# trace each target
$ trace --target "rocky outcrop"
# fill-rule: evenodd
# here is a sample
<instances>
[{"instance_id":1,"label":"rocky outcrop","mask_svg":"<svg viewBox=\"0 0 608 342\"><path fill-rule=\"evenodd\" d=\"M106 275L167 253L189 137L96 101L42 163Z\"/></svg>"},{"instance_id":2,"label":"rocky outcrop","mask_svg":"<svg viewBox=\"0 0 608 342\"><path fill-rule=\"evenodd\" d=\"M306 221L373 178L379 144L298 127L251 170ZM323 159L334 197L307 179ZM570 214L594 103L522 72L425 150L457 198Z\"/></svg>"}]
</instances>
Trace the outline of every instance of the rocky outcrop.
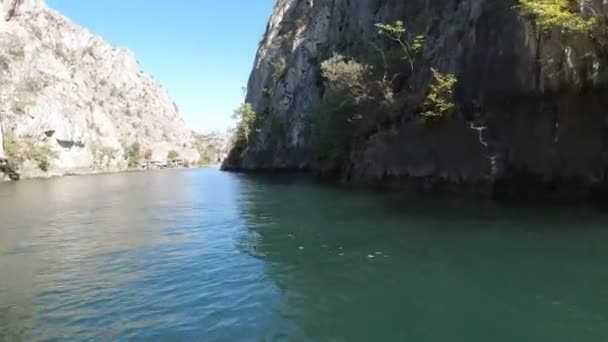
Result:
<instances>
[{"instance_id":1,"label":"rocky outcrop","mask_svg":"<svg viewBox=\"0 0 608 342\"><path fill-rule=\"evenodd\" d=\"M584 194L608 186L608 99L605 94L608 77L608 57L603 32L583 35L567 34L558 29L543 33L518 9L518 0L362 0L358 1L332 0L322 1L278 0L258 52L248 86L247 99L261 118L260 128L245 148L234 152L224 165L226 169L248 170L269 169L323 169L323 165L316 164L305 136L306 114L322 100L326 89L319 70L319 63L336 52L357 58L365 58L375 53L375 47L387 47L379 38L374 24L402 20L413 35L425 35L426 40L414 72L407 81L392 86L402 101L394 112L379 115L377 109L362 113L374 118L373 128L358 132L347 160L339 167L338 174L342 180L393 186L480 185L493 192L550 190L571 196L573 189ZM458 82L455 98L458 110L450 119L431 126L420 119L420 107L431 78L430 67L456 75ZM601 0L582 0L578 8L583 16L595 16L600 24L605 25L608 8ZM284 63L283 75L276 77L276 65ZM276 121L284 125L277 137Z\"/></svg>"},{"instance_id":2,"label":"rocky outcrop","mask_svg":"<svg viewBox=\"0 0 608 342\"><path fill-rule=\"evenodd\" d=\"M23 14L27 12L38 10L46 8L45 0L0 0L0 6L2 9L2 14L6 22L16 16Z\"/></svg>"},{"instance_id":3,"label":"rocky outcrop","mask_svg":"<svg viewBox=\"0 0 608 342\"><path fill-rule=\"evenodd\" d=\"M138 144L142 158L146 151L155 160L165 160L169 150L175 150L187 161L198 161L199 156L194 144L194 137L182 118L176 105L162 88L149 76L144 73L132 53L127 50L114 47L46 6L42 0L2 0L2 6L6 20L0 23L0 118L6 155L19 160L22 176L29 177L122 170L127 168L127 149Z\"/></svg>"}]
</instances>

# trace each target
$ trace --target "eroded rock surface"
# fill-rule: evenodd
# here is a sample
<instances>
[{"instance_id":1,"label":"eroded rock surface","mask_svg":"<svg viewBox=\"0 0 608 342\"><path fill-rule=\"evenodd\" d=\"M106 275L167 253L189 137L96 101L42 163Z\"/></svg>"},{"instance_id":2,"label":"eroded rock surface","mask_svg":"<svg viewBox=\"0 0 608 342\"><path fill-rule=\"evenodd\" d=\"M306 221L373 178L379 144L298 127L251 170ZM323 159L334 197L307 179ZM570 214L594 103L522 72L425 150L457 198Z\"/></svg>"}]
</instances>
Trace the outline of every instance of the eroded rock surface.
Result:
<instances>
[{"instance_id":1,"label":"eroded rock surface","mask_svg":"<svg viewBox=\"0 0 608 342\"><path fill-rule=\"evenodd\" d=\"M127 50L114 47L99 37L76 25L59 13L46 7L42 0L2 0L4 19L0 24L0 115L5 154L16 149L23 160L21 167L22 176L27 177L119 170L128 168L124 150L136 143L140 145L141 155L150 150L155 160L165 160L169 150L176 150L186 161L198 161L199 154L194 146L193 134L182 118L176 105L165 91L148 75L142 71L134 55ZM41 151L49 155L48 170L41 170L38 155Z\"/></svg>"},{"instance_id":2,"label":"eroded rock surface","mask_svg":"<svg viewBox=\"0 0 608 342\"><path fill-rule=\"evenodd\" d=\"M426 41L410 83L412 90L396 87L403 97L411 96L398 111L398 115L378 121L377 128L359 136L356 147L339 171L342 180L396 186L407 183L486 184L495 189L502 184L525 184L514 188L534 188L539 185L553 189L599 189L608 185L608 102L605 85L608 80L608 55L604 46L605 35L569 35L557 29L552 32L541 33L529 18L522 15L515 0L357 0L331 0L310 2L305 0L278 0L258 52L248 86L247 100L262 117L260 132L253 137L245 149L233 153L223 166L227 169L251 170L268 169L322 169L323 165L315 165L305 134L305 116L322 98L325 91L318 65L334 52L357 58L374 52L372 42L380 44L375 24L402 20L413 34L426 36ZM417 119L418 101L430 79L430 67L456 75L458 82L456 93L458 112L447 124L427 127ZM608 8L604 0L581 0L582 16L595 16L605 26ZM285 62L284 75L278 79L273 75L278 62ZM275 128L278 122L285 127L278 134Z\"/></svg>"}]
</instances>

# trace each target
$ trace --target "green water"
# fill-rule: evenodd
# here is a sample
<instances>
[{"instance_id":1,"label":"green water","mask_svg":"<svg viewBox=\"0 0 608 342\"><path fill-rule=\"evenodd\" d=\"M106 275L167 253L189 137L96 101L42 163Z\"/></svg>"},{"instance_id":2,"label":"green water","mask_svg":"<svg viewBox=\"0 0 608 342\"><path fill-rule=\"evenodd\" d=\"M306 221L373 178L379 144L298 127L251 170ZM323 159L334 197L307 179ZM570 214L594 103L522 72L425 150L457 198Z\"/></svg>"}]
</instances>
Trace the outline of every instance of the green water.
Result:
<instances>
[{"instance_id":1,"label":"green water","mask_svg":"<svg viewBox=\"0 0 608 342\"><path fill-rule=\"evenodd\" d=\"M608 216L598 209L496 204L459 198L437 198L352 191L287 177L256 177L224 173L212 169L78 177L0 185L0 340L141 340L256 341L608 341Z\"/></svg>"}]
</instances>

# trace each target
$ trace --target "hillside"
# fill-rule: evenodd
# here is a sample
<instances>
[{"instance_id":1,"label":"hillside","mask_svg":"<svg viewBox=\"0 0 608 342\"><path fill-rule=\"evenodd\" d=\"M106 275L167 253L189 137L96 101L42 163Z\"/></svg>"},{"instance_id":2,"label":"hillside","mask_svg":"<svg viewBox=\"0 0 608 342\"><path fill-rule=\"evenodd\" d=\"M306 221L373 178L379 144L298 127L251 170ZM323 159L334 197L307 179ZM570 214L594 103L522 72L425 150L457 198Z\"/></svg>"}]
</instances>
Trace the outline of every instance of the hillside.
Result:
<instances>
[{"instance_id":1,"label":"hillside","mask_svg":"<svg viewBox=\"0 0 608 342\"><path fill-rule=\"evenodd\" d=\"M135 57L130 51L112 46L45 5L42 0L2 0L2 6L5 19L0 24L0 115L5 154L14 165L19 168L23 177L41 177L66 174L124 170L130 165L135 166L144 159L165 160L170 149L177 151L181 157L189 161L198 161L199 155L194 145L194 136L182 118L177 106L153 78L142 71Z\"/></svg>"}]
</instances>

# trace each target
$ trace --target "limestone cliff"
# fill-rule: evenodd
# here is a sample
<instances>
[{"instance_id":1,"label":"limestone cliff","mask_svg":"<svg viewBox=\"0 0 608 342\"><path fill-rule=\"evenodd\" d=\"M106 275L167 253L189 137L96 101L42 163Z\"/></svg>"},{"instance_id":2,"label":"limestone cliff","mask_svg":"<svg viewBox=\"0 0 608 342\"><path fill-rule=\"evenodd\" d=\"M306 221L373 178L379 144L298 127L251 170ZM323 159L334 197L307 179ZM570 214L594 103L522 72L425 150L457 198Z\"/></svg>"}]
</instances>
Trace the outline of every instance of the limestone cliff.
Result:
<instances>
[{"instance_id":1,"label":"limestone cliff","mask_svg":"<svg viewBox=\"0 0 608 342\"><path fill-rule=\"evenodd\" d=\"M244 148L235 149L223 166L227 169L247 170L270 169L309 169L323 173L329 170L343 180L394 186L415 185L481 185L490 191L543 189L559 192L602 189L608 184L608 98L605 93L608 70L605 29L580 35L568 34L559 29L543 31L528 17L522 14L517 0L316 0L278 0L258 52L248 86L247 100L258 114L259 126ZM375 23L389 23L402 20L412 34L425 36L426 40L413 72L391 84L398 103L385 113L379 108L365 108L359 117L372 122L352 136L348 157L338 165L328 165L315 159L305 133L306 116L323 98L327 90L319 70L320 63L335 52L361 59L389 46L378 35ZM432 78L430 68L455 75L458 80L455 96L457 109L450 119L430 125L420 119L420 109ZM605 28L608 6L601 0L584 0L572 9L584 17L595 17L599 26ZM401 75L407 75L407 68L401 68ZM509 186L522 183L526 186Z\"/></svg>"},{"instance_id":2,"label":"limestone cliff","mask_svg":"<svg viewBox=\"0 0 608 342\"><path fill-rule=\"evenodd\" d=\"M199 156L194 144L193 136L180 115L178 108L165 91L149 76L144 73L132 53L124 49L116 48L46 6L42 0L1 0L4 18L0 22L0 134L8 157L19 164L23 177L31 177L119 170L127 168L127 149L138 144L142 158L147 151L152 159L165 160L169 150L175 150L187 161L198 161Z\"/></svg>"}]
</instances>

